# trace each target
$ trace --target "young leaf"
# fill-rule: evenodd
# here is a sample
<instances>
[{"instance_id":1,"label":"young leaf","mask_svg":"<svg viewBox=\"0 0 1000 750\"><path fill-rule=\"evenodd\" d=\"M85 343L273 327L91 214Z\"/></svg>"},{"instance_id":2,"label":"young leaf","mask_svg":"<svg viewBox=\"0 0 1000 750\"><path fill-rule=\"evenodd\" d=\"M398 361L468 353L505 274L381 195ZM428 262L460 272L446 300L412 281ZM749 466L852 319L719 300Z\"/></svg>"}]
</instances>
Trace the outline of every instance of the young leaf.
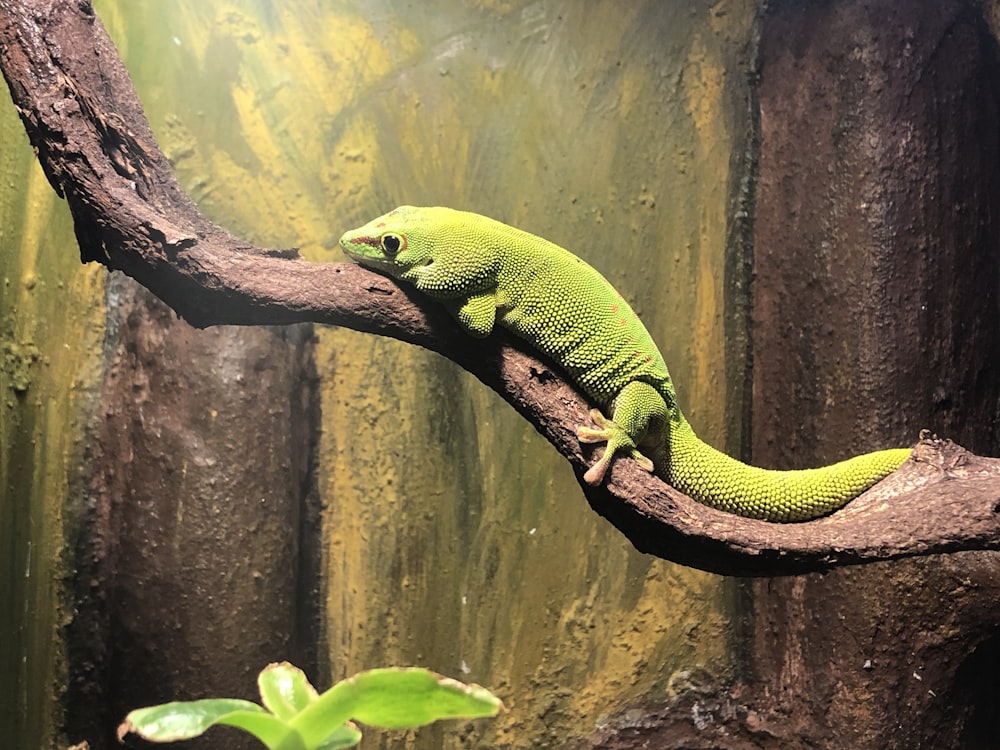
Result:
<instances>
[{"instance_id":1,"label":"young leaf","mask_svg":"<svg viewBox=\"0 0 1000 750\"><path fill-rule=\"evenodd\" d=\"M321 742L333 728L352 718L374 726L399 729L417 727L443 718L474 718L496 715L502 706L501 701L484 688L474 685L466 685L419 668L386 668L363 672L332 687L289 722L310 746Z\"/></svg>"},{"instance_id":2,"label":"young leaf","mask_svg":"<svg viewBox=\"0 0 1000 750\"><path fill-rule=\"evenodd\" d=\"M352 722L348 722L339 727L321 743L316 748L316 750L339 750L357 745L361 741L362 734Z\"/></svg>"},{"instance_id":3,"label":"young leaf","mask_svg":"<svg viewBox=\"0 0 1000 750\"><path fill-rule=\"evenodd\" d=\"M474 718L497 715L502 705L501 701L487 690L477 685L468 685L423 669L390 669L373 670L361 673L354 678L361 695L352 717L364 723L379 727L400 729L421 726L441 719L456 718Z\"/></svg>"},{"instance_id":4,"label":"young leaf","mask_svg":"<svg viewBox=\"0 0 1000 750\"><path fill-rule=\"evenodd\" d=\"M233 699L207 699L198 701L182 702L173 702L134 710L129 713L118 729L119 740L130 731L150 741L166 742L197 737L214 724L224 715L239 711L265 713L261 706L248 701Z\"/></svg>"},{"instance_id":5,"label":"young leaf","mask_svg":"<svg viewBox=\"0 0 1000 750\"><path fill-rule=\"evenodd\" d=\"M300 734L281 719L267 712L254 713L250 712L237 711L220 717L216 723L239 728L253 735L263 743L270 750L310 750L305 744Z\"/></svg>"},{"instance_id":6,"label":"young leaf","mask_svg":"<svg viewBox=\"0 0 1000 750\"><path fill-rule=\"evenodd\" d=\"M258 676L258 685L264 706L279 718L287 721L319 697L317 692L300 669L287 662L269 664Z\"/></svg>"},{"instance_id":7,"label":"young leaf","mask_svg":"<svg viewBox=\"0 0 1000 750\"><path fill-rule=\"evenodd\" d=\"M196 701L168 703L134 710L128 714L118 729L118 736L121 741L130 731L147 740L155 742L169 742L197 737L215 724L224 724L244 729L254 735L272 750L280 747L284 750L306 750L297 734L276 717L268 713L260 706L252 702L235 699L206 699Z\"/></svg>"}]
</instances>

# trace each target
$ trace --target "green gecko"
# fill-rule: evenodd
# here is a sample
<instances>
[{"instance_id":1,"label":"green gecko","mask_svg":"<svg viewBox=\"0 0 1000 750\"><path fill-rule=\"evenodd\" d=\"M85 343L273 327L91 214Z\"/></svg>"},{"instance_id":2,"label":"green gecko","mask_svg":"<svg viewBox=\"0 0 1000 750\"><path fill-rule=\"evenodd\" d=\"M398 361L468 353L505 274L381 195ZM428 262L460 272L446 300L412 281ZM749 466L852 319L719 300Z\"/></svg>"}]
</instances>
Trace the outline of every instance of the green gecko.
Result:
<instances>
[{"instance_id":1,"label":"green gecko","mask_svg":"<svg viewBox=\"0 0 1000 750\"><path fill-rule=\"evenodd\" d=\"M601 484L613 459L619 455L629 456L677 489L707 505L750 518L785 522L811 520L836 510L898 468L911 453L911 449L890 449L862 455L822 468L791 471L766 470L741 463L699 440L681 412L667 367L651 336L628 304L600 273L570 252L542 238L479 215L441 207L401 207L343 235L340 242L347 255L360 264L406 282L446 306L466 332L476 337L488 336L497 322L555 361L583 391L603 409L589 412L596 427L577 427L577 437L583 443L607 443L603 455L583 474L586 483Z\"/></svg>"}]
</instances>

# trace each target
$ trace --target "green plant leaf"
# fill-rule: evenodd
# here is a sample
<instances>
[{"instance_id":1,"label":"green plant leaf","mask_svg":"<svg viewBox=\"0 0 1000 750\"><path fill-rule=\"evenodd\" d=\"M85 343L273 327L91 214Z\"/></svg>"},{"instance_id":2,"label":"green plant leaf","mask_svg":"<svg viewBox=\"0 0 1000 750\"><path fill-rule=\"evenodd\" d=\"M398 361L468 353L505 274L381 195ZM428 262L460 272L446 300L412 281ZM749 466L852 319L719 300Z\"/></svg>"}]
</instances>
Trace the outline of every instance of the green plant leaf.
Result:
<instances>
[{"instance_id":1,"label":"green plant leaf","mask_svg":"<svg viewBox=\"0 0 1000 750\"><path fill-rule=\"evenodd\" d=\"M258 676L258 685L264 706L279 718L287 721L319 697L317 692L300 669L287 662L269 664Z\"/></svg>"},{"instance_id":2,"label":"green plant leaf","mask_svg":"<svg viewBox=\"0 0 1000 750\"><path fill-rule=\"evenodd\" d=\"M339 727L321 743L316 748L316 750L339 750L342 748L352 747L358 744L362 738L362 734L352 722L348 722Z\"/></svg>"},{"instance_id":3,"label":"green plant leaf","mask_svg":"<svg viewBox=\"0 0 1000 750\"><path fill-rule=\"evenodd\" d=\"M238 711L265 713L261 706L248 701L233 699L208 699L187 702L173 702L131 711L119 727L118 732L119 738L130 732L152 741L166 742L197 737L214 724L224 715Z\"/></svg>"},{"instance_id":4,"label":"green plant leaf","mask_svg":"<svg viewBox=\"0 0 1000 750\"><path fill-rule=\"evenodd\" d=\"M309 750L300 734L281 719L267 712L255 712L237 711L218 718L217 723L239 728L253 735L267 746L268 750Z\"/></svg>"},{"instance_id":5,"label":"green plant leaf","mask_svg":"<svg viewBox=\"0 0 1000 750\"><path fill-rule=\"evenodd\" d=\"M197 737L213 725L222 724L237 727L249 732L259 739L271 750L306 750L300 736L278 718L266 712L261 706L248 701L233 699L206 699L197 701L175 702L134 710L128 714L118 729L119 740L130 732L152 742L169 742Z\"/></svg>"},{"instance_id":6,"label":"green plant leaf","mask_svg":"<svg viewBox=\"0 0 1000 750\"><path fill-rule=\"evenodd\" d=\"M418 727L444 718L475 718L496 715L502 707L501 701L485 689L475 685L467 685L419 668L387 668L367 671L336 684L289 722L301 735L309 747L321 743L336 726L342 725L350 718L375 726L397 729Z\"/></svg>"}]
</instances>

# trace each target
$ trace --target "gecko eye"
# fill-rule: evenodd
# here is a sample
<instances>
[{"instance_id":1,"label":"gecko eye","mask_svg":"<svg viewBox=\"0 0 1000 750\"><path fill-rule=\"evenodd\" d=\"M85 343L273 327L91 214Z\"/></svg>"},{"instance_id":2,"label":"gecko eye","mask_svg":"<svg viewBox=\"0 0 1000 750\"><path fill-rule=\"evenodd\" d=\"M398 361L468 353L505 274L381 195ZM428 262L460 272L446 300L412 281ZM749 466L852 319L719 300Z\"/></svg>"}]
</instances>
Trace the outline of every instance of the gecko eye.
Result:
<instances>
[{"instance_id":1,"label":"gecko eye","mask_svg":"<svg viewBox=\"0 0 1000 750\"><path fill-rule=\"evenodd\" d=\"M382 247L389 256L394 256L401 250L405 248L405 239L397 234L387 233L381 236L380 242Z\"/></svg>"}]
</instances>

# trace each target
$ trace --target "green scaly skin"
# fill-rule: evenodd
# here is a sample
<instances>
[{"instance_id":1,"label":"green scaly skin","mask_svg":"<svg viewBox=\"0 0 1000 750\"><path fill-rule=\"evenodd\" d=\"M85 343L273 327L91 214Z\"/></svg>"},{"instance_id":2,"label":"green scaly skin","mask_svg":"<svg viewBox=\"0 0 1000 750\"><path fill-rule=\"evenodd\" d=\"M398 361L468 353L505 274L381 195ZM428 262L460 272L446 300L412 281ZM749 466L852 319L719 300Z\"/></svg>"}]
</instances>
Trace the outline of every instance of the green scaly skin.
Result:
<instances>
[{"instance_id":1,"label":"green scaly skin","mask_svg":"<svg viewBox=\"0 0 1000 750\"><path fill-rule=\"evenodd\" d=\"M798 471L774 471L748 466L719 452L698 439L678 407L675 390L661 354L635 313L603 276L576 256L548 241L483 216L440 207L422 208L403 206L343 236L339 242L350 257L362 265L405 281L446 306L469 334L484 338L498 322L555 361L610 417L595 409L590 414L597 427L578 427L577 436L583 442L608 444L604 454L583 476L589 484L601 484L615 455L626 454L688 496L721 510L768 521L801 521L819 517L839 508L899 467L911 453L910 448L873 452L822 468Z\"/></svg>"}]
</instances>

